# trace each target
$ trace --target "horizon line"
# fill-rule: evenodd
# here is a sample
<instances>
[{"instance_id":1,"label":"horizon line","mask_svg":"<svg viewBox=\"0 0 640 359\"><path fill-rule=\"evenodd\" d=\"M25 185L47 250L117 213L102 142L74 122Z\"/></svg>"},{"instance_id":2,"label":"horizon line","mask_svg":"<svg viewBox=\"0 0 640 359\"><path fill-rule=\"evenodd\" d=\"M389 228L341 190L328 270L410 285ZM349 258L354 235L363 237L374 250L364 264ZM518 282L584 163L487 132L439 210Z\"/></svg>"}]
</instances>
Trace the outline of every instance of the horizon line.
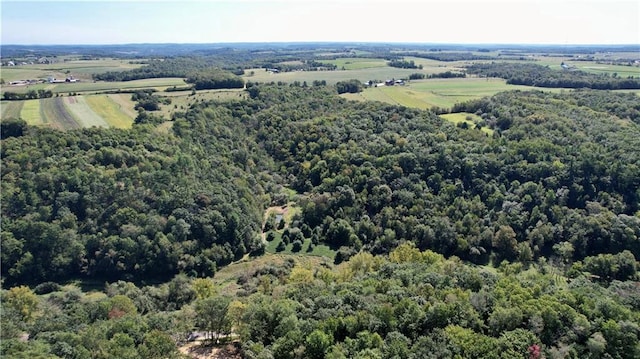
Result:
<instances>
[{"instance_id":1,"label":"horizon line","mask_svg":"<svg viewBox=\"0 0 640 359\"><path fill-rule=\"evenodd\" d=\"M486 46L585 46L600 47L607 46L620 47L625 46L640 47L639 43L572 43L530 43L486 42L428 42L406 41L341 41L320 40L316 41L244 41L200 42L143 42L121 43L53 43L49 44L45 43L10 43L6 44L0 43L0 47L5 46L124 46L147 45L203 45L254 44L360 44L417 45L431 45Z\"/></svg>"}]
</instances>

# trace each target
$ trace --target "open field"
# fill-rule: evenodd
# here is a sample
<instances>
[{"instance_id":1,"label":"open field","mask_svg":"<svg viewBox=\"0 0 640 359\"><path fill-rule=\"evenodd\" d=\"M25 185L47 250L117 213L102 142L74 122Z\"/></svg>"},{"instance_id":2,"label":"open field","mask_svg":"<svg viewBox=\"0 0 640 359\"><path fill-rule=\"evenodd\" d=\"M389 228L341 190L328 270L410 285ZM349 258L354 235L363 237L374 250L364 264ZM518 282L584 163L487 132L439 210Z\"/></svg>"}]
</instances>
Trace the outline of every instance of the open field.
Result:
<instances>
[{"instance_id":1,"label":"open field","mask_svg":"<svg viewBox=\"0 0 640 359\"><path fill-rule=\"evenodd\" d=\"M146 79L121 82L83 82L58 84L51 90L55 93L70 92L94 92L99 91L122 90L140 89L149 88L154 88L161 91L171 86L177 86L184 85L184 80L181 78L156 78L152 79Z\"/></svg>"},{"instance_id":2,"label":"open field","mask_svg":"<svg viewBox=\"0 0 640 359\"><path fill-rule=\"evenodd\" d=\"M226 89L224 90L199 90L194 96L191 91L164 92L156 94L160 97L165 97L171 99L171 104L167 105L161 105L161 111L159 114L171 119L171 115L176 112L183 112L191 105L198 102L204 102L213 100L220 101L236 100L246 98L247 94L243 89Z\"/></svg>"},{"instance_id":3,"label":"open field","mask_svg":"<svg viewBox=\"0 0 640 359\"><path fill-rule=\"evenodd\" d=\"M133 119L138 115L137 111L135 109L135 102L131 100L131 94L109 94L105 96L107 96L117 105L118 109L129 117Z\"/></svg>"},{"instance_id":4,"label":"open field","mask_svg":"<svg viewBox=\"0 0 640 359\"><path fill-rule=\"evenodd\" d=\"M476 127L476 123L482 120L480 116L470 113L463 112L459 113L455 113L440 115L440 117L457 125L459 123L465 123L469 126L467 127L472 129ZM491 137L495 131L487 127L484 127L480 130L486 133Z\"/></svg>"},{"instance_id":5,"label":"open field","mask_svg":"<svg viewBox=\"0 0 640 359\"><path fill-rule=\"evenodd\" d=\"M183 78L156 78L152 79L147 79L117 82L107 82L101 81L97 82L89 81L82 81L74 83L47 83L24 86L3 86L2 90L19 93L23 93L32 90L45 89L50 90L54 93L75 93L98 92L136 89L153 88L159 91L164 91L167 87L176 86L181 86L185 84Z\"/></svg>"},{"instance_id":6,"label":"open field","mask_svg":"<svg viewBox=\"0 0 640 359\"><path fill-rule=\"evenodd\" d=\"M105 120L105 118L93 111L87 102L85 96L72 96L64 98L58 98L62 100L75 119L84 127L109 127L109 124Z\"/></svg>"},{"instance_id":7,"label":"open field","mask_svg":"<svg viewBox=\"0 0 640 359\"><path fill-rule=\"evenodd\" d=\"M3 101L0 103L1 113L1 119L15 118L16 119L20 117L20 113L24 104L24 101Z\"/></svg>"},{"instance_id":8,"label":"open field","mask_svg":"<svg viewBox=\"0 0 640 359\"><path fill-rule=\"evenodd\" d=\"M436 107L449 108L457 103L492 95L502 91L517 90L530 90L534 89L548 91L560 91L560 89L545 89L514 85L507 85L505 80L490 78L456 78L452 79L435 79L412 81L404 86L387 86L368 88L357 94L344 94L343 97L354 100L367 100L378 101L410 107L425 109Z\"/></svg>"},{"instance_id":9,"label":"open field","mask_svg":"<svg viewBox=\"0 0 640 359\"><path fill-rule=\"evenodd\" d=\"M24 120L30 125L40 125L44 124L40 115L40 100L27 100L23 102L22 109L20 113L20 117Z\"/></svg>"},{"instance_id":10,"label":"open field","mask_svg":"<svg viewBox=\"0 0 640 359\"><path fill-rule=\"evenodd\" d=\"M324 80L330 85L340 81L351 79L357 79L363 82L371 80L378 80L382 81L394 78L398 79L403 78L407 78L411 74L417 72L415 69L400 69L387 66L379 67L365 68L354 70L316 71L299 71L285 72L274 74L259 68L246 70L243 77L245 81L258 82L282 82L291 83L295 81L303 82L306 81L309 85L316 80L320 81ZM252 70L255 75L250 75Z\"/></svg>"},{"instance_id":11,"label":"open field","mask_svg":"<svg viewBox=\"0 0 640 359\"><path fill-rule=\"evenodd\" d=\"M387 62L383 59L371 58L339 58L334 60L325 60L319 61L323 63L336 65L338 70L344 69L347 70L356 70L369 68L382 67L386 67Z\"/></svg>"},{"instance_id":12,"label":"open field","mask_svg":"<svg viewBox=\"0 0 640 359\"><path fill-rule=\"evenodd\" d=\"M76 120L72 113L69 112L65 106L64 102L64 98L48 98L46 99L40 99L40 115L43 122L50 124L55 128L64 129L75 129L83 127L80 122Z\"/></svg>"},{"instance_id":13,"label":"open field","mask_svg":"<svg viewBox=\"0 0 640 359\"><path fill-rule=\"evenodd\" d=\"M603 64L599 64L595 62L576 62L574 63L569 63L575 66L579 69L586 72L607 74L613 76L615 73L619 77L625 78L630 76L635 77L640 77L640 67L629 66L613 65Z\"/></svg>"},{"instance_id":14,"label":"open field","mask_svg":"<svg viewBox=\"0 0 640 359\"><path fill-rule=\"evenodd\" d=\"M124 129L131 128L134 118L121 110L121 105L112 100L111 95L91 95L89 96L80 96L79 98L86 103L95 114L105 122L106 127L122 128Z\"/></svg>"},{"instance_id":15,"label":"open field","mask_svg":"<svg viewBox=\"0 0 640 359\"><path fill-rule=\"evenodd\" d=\"M60 129L69 129L95 127L131 128L135 116L129 116L128 112L121 110L122 106L108 95L57 97L35 100L14 101L2 103L2 119L14 117L24 119L30 125L40 126L44 125Z\"/></svg>"},{"instance_id":16,"label":"open field","mask_svg":"<svg viewBox=\"0 0 640 359\"><path fill-rule=\"evenodd\" d=\"M128 60L112 59L106 58L97 60L79 60L61 61L51 64L37 64L13 66L6 66L2 68L2 77L7 83L11 81L33 79L46 79L49 77L59 78L63 79L67 76L71 75L84 80L91 80L94 73L102 73L110 71L122 71L143 66L139 64L130 64Z\"/></svg>"}]
</instances>

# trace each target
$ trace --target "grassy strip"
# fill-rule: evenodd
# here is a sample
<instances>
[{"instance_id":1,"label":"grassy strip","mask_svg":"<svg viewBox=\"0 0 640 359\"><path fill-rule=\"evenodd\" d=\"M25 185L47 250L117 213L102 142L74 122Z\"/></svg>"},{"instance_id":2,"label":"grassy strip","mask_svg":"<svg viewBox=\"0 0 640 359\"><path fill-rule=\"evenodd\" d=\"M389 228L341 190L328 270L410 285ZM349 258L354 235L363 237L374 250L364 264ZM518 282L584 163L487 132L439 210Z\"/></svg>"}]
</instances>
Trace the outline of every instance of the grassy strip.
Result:
<instances>
[{"instance_id":1,"label":"grassy strip","mask_svg":"<svg viewBox=\"0 0 640 359\"><path fill-rule=\"evenodd\" d=\"M4 119L14 118L15 119L19 118L25 101L3 101L0 106L2 110L1 114L1 118Z\"/></svg>"},{"instance_id":2,"label":"grassy strip","mask_svg":"<svg viewBox=\"0 0 640 359\"><path fill-rule=\"evenodd\" d=\"M54 127L62 129L74 129L81 128L82 126L66 108L64 104L64 98L48 98L46 99L41 99L40 114L45 123L51 123Z\"/></svg>"},{"instance_id":3,"label":"grassy strip","mask_svg":"<svg viewBox=\"0 0 640 359\"><path fill-rule=\"evenodd\" d=\"M89 107L94 112L104 120L108 126L126 129L132 127L133 119L122 111L119 104L115 102L109 97L106 95L94 95L92 96L83 96L84 100Z\"/></svg>"},{"instance_id":4,"label":"grassy strip","mask_svg":"<svg viewBox=\"0 0 640 359\"><path fill-rule=\"evenodd\" d=\"M109 99L115 103L119 110L129 117L133 119L138 115L137 111L135 109L135 102L131 100L131 94L108 94Z\"/></svg>"},{"instance_id":5,"label":"grassy strip","mask_svg":"<svg viewBox=\"0 0 640 359\"><path fill-rule=\"evenodd\" d=\"M91 107L87 103L84 96L75 96L71 97L68 97L63 100L63 102L68 110L72 113L79 123L84 127L109 127L109 124L105 120L104 116L93 111Z\"/></svg>"},{"instance_id":6,"label":"grassy strip","mask_svg":"<svg viewBox=\"0 0 640 359\"><path fill-rule=\"evenodd\" d=\"M41 125L45 123L40 114L40 100L27 100L23 101L23 105L22 109L20 113L20 117L24 120L30 125Z\"/></svg>"}]
</instances>

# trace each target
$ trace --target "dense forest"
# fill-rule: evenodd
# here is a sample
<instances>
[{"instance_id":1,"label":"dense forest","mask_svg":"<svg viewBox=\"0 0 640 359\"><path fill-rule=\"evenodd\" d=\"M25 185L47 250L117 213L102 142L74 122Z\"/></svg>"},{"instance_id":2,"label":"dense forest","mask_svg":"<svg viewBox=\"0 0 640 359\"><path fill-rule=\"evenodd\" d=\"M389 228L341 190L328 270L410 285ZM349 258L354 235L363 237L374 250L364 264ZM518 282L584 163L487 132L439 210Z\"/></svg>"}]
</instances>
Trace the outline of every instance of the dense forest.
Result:
<instances>
[{"instance_id":1,"label":"dense forest","mask_svg":"<svg viewBox=\"0 0 640 359\"><path fill-rule=\"evenodd\" d=\"M619 77L615 74L612 77L607 74L594 74L574 69L569 69L561 71L556 71L544 66L534 64L518 63L507 63L494 62L490 63L476 63L466 68L468 73L486 77L497 77L506 79L508 84L556 88L587 88L603 90L634 89L640 89L640 78L628 77L627 78Z\"/></svg>"},{"instance_id":2,"label":"dense forest","mask_svg":"<svg viewBox=\"0 0 640 359\"><path fill-rule=\"evenodd\" d=\"M636 95L601 91L569 91L557 94L513 91L458 105L452 110L478 115L493 132L492 137L476 128L461 129L430 112L373 102L351 102L336 96L337 87L252 84L247 99L201 102L174 116L168 134L143 121L130 130L90 129L63 132L31 127L2 136L2 227L1 260L3 285L2 348L3 356L95 358L178 357L176 346L193 328L222 334L235 333L240 339L240 350L246 358L387 358L469 357L488 358L634 358L640 355L640 293L637 286L637 260L640 256L640 118ZM301 210L287 228L337 251L334 263L308 268L292 260L255 269L236 279L239 289L233 293L216 293L208 277L248 253L260 257L266 248L260 237L265 207L285 204L292 197ZM105 298L90 301L56 283L78 278L106 281ZM27 343L17 339L23 331L30 335Z\"/></svg>"}]
</instances>

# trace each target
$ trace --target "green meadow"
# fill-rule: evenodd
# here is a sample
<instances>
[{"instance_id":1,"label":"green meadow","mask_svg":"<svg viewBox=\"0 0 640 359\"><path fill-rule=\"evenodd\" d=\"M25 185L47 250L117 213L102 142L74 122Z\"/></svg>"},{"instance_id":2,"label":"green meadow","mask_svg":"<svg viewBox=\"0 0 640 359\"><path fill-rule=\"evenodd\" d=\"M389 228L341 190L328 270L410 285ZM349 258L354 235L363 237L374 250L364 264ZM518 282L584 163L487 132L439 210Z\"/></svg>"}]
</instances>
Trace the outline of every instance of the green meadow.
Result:
<instances>
[{"instance_id":1,"label":"green meadow","mask_svg":"<svg viewBox=\"0 0 640 359\"><path fill-rule=\"evenodd\" d=\"M385 86L368 88L358 94L347 94L341 95L348 99L359 100L379 101L409 107L425 109L435 107L450 108L457 103L492 95L502 91L515 90L528 90L535 89L547 91L561 91L557 89L543 89L525 86L508 85L505 80L492 78L455 78L451 79L433 79L412 81L403 86Z\"/></svg>"}]
</instances>

